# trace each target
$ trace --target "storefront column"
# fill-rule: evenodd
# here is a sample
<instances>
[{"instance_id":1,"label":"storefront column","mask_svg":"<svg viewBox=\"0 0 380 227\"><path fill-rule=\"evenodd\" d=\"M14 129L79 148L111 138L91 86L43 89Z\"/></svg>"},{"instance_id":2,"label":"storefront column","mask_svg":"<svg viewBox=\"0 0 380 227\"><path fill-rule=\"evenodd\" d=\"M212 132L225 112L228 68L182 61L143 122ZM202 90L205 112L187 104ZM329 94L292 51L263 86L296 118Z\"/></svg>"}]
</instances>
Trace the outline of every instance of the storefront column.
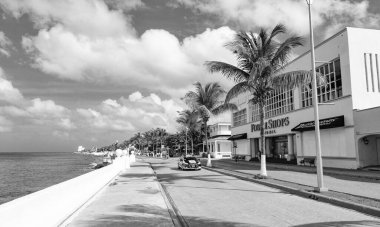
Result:
<instances>
[{"instance_id":1,"label":"storefront column","mask_svg":"<svg viewBox=\"0 0 380 227\"><path fill-rule=\"evenodd\" d=\"M265 138L265 149L266 155L267 157L271 157L271 143L270 138Z\"/></svg>"},{"instance_id":2,"label":"storefront column","mask_svg":"<svg viewBox=\"0 0 380 227\"><path fill-rule=\"evenodd\" d=\"M293 160L294 159L294 155L293 140L293 135L290 134L288 135L287 136L288 152L287 161Z\"/></svg>"}]
</instances>

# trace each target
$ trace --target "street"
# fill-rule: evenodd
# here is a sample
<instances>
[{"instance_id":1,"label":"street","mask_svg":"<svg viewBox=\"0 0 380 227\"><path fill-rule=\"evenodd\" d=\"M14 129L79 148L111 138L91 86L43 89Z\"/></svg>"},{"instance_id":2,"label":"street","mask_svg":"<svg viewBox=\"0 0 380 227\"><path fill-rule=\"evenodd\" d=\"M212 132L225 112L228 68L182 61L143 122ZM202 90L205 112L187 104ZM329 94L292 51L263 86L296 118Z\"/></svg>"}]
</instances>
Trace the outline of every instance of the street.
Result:
<instances>
[{"instance_id":1,"label":"street","mask_svg":"<svg viewBox=\"0 0 380 227\"><path fill-rule=\"evenodd\" d=\"M143 158L145 161L150 162L157 175L159 181L169 194L173 201L174 205L184 219L188 226L331 226L344 225L367 226L380 226L380 219L362 214L358 212L316 201L299 197L282 191L232 177L213 172L203 169L199 171L182 171L177 168L177 158L172 158L168 160L149 158Z\"/></svg>"}]
</instances>

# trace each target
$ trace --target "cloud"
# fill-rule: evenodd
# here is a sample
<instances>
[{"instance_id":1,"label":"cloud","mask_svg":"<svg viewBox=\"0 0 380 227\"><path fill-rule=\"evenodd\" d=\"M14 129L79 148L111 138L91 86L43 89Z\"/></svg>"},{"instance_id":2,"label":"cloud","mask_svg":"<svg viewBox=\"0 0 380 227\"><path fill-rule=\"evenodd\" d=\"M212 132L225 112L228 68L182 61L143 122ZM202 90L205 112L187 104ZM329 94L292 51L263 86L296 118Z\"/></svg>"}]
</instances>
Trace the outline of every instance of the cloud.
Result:
<instances>
[{"instance_id":1,"label":"cloud","mask_svg":"<svg viewBox=\"0 0 380 227\"><path fill-rule=\"evenodd\" d=\"M0 116L2 116L0 124L2 128L0 130L5 131L10 131L17 121L21 127L25 124L37 124L55 127L66 130L76 129L76 127L70 118L71 116L71 111L65 107L58 105L53 100L41 100L39 97L31 100L25 98L17 88L13 87L12 82L6 79L2 69L0 69L0 102Z\"/></svg>"},{"instance_id":2,"label":"cloud","mask_svg":"<svg viewBox=\"0 0 380 227\"><path fill-rule=\"evenodd\" d=\"M119 131L129 131L133 132L137 130L143 131L158 127L167 129L169 131L174 132L175 128L175 120L177 116L177 111L182 110L181 106L171 99L163 100L157 95L153 93L145 97L138 91L133 93L127 98L122 97L118 100L109 99L105 100L96 107L87 109L81 108L76 109L81 118L82 117L88 126L97 129Z\"/></svg>"},{"instance_id":3,"label":"cloud","mask_svg":"<svg viewBox=\"0 0 380 227\"><path fill-rule=\"evenodd\" d=\"M0 31L0 53L7 57L10 57L10 49L14 49L12 41L3 33L5 32Z\"/></svg>"},{"instance_id":4,"label":"cloud","mask_svg":"<svg viewBox=\"0 0 380 227\"><path fill-rule=\"evenodd\" d=\"M118 6L124 9L134 9L146 6L141 0L127 1L106 1L107 4L99 0L58 1L38 0L2 0L0 5L8 12L17 17L27 14L31 17L39 33L35 36L25 35L22 39L22 45L33 61L33 66L50 75L69 80L92 82L127 84L131 86L162 92L176 98L182 97L194 81L209 81L208 74L203 64L205 60L218 60L233 61L233 55L222 46L233 38L235 32L227 27L215 29L209 29L200 34L186 38L182 41L168 31L157 29L146 30L139 38L131 24L131 19L127 12L122 12ZM232 84L224 82L228 85Z\"/></svg>"},{"instance_id":5,"label":"cloud","mask_svg":"<svg viewBox=\"0 0 380 227\"><path fill-rule=\"evenodd\" d=\"M292 31L303 35L307 34L309 30L308 23L308 11L306 2L301 0L298 1L294 0L242 0L238 1L222 0L209 1L205 0L194 1L190 0L175 0L176 3L200 12L213 15L217 17L224 23L233 22L243 29L253 29L259 26L262 27L272 28L275 24L281 23L286 25ZM380 18L379 14L369 13L369 1L323 0L314 1L312 6L314 18L313 17L314 26L323 26L325 35L330 35L332 29L334 33L338 30L346 26L373 27L380 23Z\"/></svg>"},{"instance_id":6,"label":"cloud","mask_svg":"<svg viewBox=\"0 0 380 227\"><path fill-rule=\"evenodd\" d=\"M37 116L43 118L60 118L64 116L65 116L68 111L65 107L55 104L54 101L50 100L46 100L44 101L38 98L31 100L31 106L27 107L27 111L35 116Z\"/></svg>"},{"instance_id":7,"label":"cloud","mask_svg":"<svg viewBox=\"0 0 380 227\"><path fill-rule=\"evenodd\" d=\"M122 10L127 12L129 11L147 7L145 3L140 0L126 0L128 1L122 0L105 0L106 3L110 6L115 9L122 9Z\"/></svg>"},{"instance_id":8,"label":"cloud","mask_svg":"<svg viewBox=\"0 0 380 227\"><path fill-rule=\"evenodd\" d=\"M18 18L25 14L29 14L37 29L38 28L44 28L53 26L59 24L63 26L75 34L81 34L90 37L108 37L123 36L126 34L134 34L134 30L130 23L130 19L126 18L119 10L110 11L107 5L103 1L97 0L78 0L74 1L44 0L2 0L0 3L3 9L9 12L14 16Z\"/></svg>"},{"instance_id":9,"label":"cloud","mask_svg":"<svg viewBox=\"0 0 380 227\"><path fill-rule=\"evenodd\" d=\"M14 88L12 83L8 80L5 77L2 69L0 67L0 101L3 101L12 104L18 103L22 101L24 99L21 93L18 89Z\"/></svg>"}]
</instances>

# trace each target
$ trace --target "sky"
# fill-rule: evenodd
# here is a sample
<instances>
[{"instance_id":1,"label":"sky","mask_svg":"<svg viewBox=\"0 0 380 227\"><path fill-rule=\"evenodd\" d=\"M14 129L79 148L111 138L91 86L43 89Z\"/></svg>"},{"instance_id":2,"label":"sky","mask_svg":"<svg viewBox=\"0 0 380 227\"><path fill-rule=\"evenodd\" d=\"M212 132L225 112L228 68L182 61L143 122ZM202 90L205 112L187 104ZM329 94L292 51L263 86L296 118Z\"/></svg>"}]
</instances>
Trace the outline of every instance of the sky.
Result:
<instances>
[{"instance_id":1,"label":"sky","mask_svg":"<svg viewBox=\"0 0 380 227\"><path fill-rule=\"evenodd\" d=\"M127 139L136 133L159 127L164 128L169 132L175 132L178 127L175 121L180 111L187 107L181 99L187 91L192 90L194 82L199 81L203 83L217 81L227 90L234 84L217 74L211 75L204 66L204 61L215 60L235 64L234 55L223 46L232 39L237 31L257 31L260 27L270 29L280 22L288 27L289 34L305 36L305 45L295 50L292 56L295 57L308 49L308 14L306 1L301 0L118 0L0 0L0 152L57 151L74 152L79 145L87 147L102 146ZM380 0L314 0L313 6L314 26L316 43L320 42L347 26L380 29ZM213 121L230 119L226 114Z\"/></svg>"}]
</instances>

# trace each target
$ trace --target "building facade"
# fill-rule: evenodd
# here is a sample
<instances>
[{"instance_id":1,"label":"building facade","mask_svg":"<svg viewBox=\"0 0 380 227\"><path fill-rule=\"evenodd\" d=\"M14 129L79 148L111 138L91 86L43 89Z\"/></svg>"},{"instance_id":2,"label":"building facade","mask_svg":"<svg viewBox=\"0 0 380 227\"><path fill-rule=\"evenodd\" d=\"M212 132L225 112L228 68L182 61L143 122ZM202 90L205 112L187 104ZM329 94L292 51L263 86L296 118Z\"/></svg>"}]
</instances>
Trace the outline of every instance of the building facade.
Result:
<instances>
[{"instance_id":1,"label":"building facade","mask_svg":"<svg viewBox=\"0 0 380 227\"><path fill-rule=\"evenodd\" d=\"M325 76L327 82L318 88L319 113L320 117L322 158L324 167L351 168L353 169L373 165L380 165L380 61L380 30L353 28L348 27L324 41L315 47L316 61L316 71ZM267 159L280 159L299 163L302 159L315 157L316 153L314 123L314 115L312 103L312 93L311 84L307 84L292 90L277 90L266 100L265 113L265 142ZM243 94L232 101L238 106L238 110L232 113L232 136L236 145L236 154L245 155L249 158L257 157L259 153L259 144L260 130L258 106L250 104L251 94ZM288 64L284 71L311 70L310 52L306 52Z\"/></svg>"},{"instance_id":2,"label":"building facade","mask_svg":"<svg viewBox=\"0 0 380 227\"><path fill-rule=\"evenodd\" d=\"M209 150L212 158L218 158L216 159L227 158L231 158L232 152L231 154L232 148L232 142L228 139L231 135L231 123L216 123L216 124L209 126L209 130L210 136L207 141ZM204 149L206 144L204 140ZM204 151L205 153L205 148Z\"/></svg>"}]
</instances>

